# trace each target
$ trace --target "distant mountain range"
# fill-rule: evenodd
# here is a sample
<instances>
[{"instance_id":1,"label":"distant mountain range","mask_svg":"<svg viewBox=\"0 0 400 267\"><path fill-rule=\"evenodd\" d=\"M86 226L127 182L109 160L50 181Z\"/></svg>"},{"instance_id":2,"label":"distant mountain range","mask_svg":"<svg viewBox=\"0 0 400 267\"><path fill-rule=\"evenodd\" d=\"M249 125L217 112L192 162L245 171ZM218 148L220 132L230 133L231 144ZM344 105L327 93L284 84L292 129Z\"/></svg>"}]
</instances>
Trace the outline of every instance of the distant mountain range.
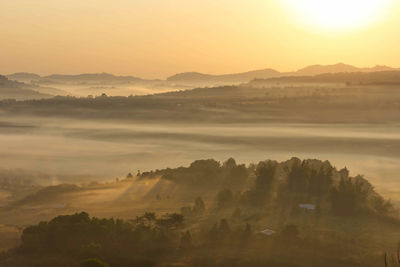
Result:
<instances>
[{"instance_id":1,"label":"distant mountain range","mask_svg":"<svg viewBox=\"0 0 400 267\"><path fill-rule=\"evenodd\" d=\"M36 74L30 73L26 73L22 72L20 73L16 73L6 76L10 79L22 82L44 84L49 84L53 83L58 84L58 83L65 84L101 84L124 83L133 83L144 82L149 81L143 79L131 76L117 76L112 74L104 73L83 74L73 75L69 75L57 74L46 76L41 76Z\"/></svg>"},{"instance_id":2,"label":"distant mountain range","mask_svg":"<svg viewBox=\"0 0 400 267\"><path fill-rule=\"evenodd\" d=\"M101 94L106 90L104 86L124 86L130 90L129 88L137 86L145 88L156 88L160 86L171 89L170 91L180 90L184 88L209 87L225 85L233 85L247 83L254 80L272 82L306 82L369 83L400 83L400 69L384 66L377 66L369 68L360 68L345 64L341 63L332 65L317 65L309 66L293 72L282 72L272 69L265 69L233 74L216 75L193 72L188 72L176 74L164 80L149 80L131 76L121 76L105 73L101 73L70 75L57 74L46 76L42 76L32 73L16 73L6 76L1 76L0 85L0 98L12 98L17 95L16 99L27 98L49 97L56 95L60 95L75 94L69 90L77 86L83 86L90 87L91 94ZM69 91L60 90L54 88L61 88Z\"/></svg>"},{"instance_id":3,"label":"distant mountain range","mask_svg":"<svg viewBox=\"0 0 400 267\"><path fill-rule=\"evenodd\" d=\"M306 67L294 72L280 72L273 69L268 69L252 71L243 73L220 75L213 75L194 72L181 73L167 78L167 81L177 83L193 83L197 84L204 83L213 83L218 85L225 84L235 84L248 82L254 79L266 79L290 76L313 76L322 74L337 73L350 73L365 72L369 73L371 72L394 71L399 71L400 69L398 69L386 66L377 66L370 68L360 68L342 63L331 65L314 65Z\"/></svg>"},{"instance_id":4,"label":"distant mountain range","mask_svg":"<svg viewBox=\"0 0 400 267\"><path fill-rule=\"evenodd\" d=\"M360 68L342 63L337 63L339 64L329 65L315 65L309 66L299 70L294 73L288 73L286 74L291 74L296 76L300 75L301 76L309 76L322 74L329 73L343 73L366 72L374 72L389 71L393 71L400 70L400 69L398 69L386 66L382 66L378 65L374 67L368 68Z\"/></svg>"},{"instance_id":5,"label":"distant mountain range","mask_svg":"<svg viewBox=\"0 0 400 267\"><path fill-rule=\"evenodd\" d=\"M328 73L343 73L366 72L399 71L400 69L384 66L377 66L369 68L360 68L342 63L331 65L312 65L293 72L282 72L272 69L264 69L240 73L219 75L207 74L196 72L187 72L176 74L167 78L164 82L184 84L206 85L211 84L233 84L249 82L254 79L265 79L286 76L311 76ZM7 77L12 80L28 83L49 84L53 83L72 84L107 84L146 83L163 82L163 80L149 80L131 76L117 76L112 74L104 73L69 75L56 74L47 76L41 76L34 73L22 73L9 74Z\"/></svg>"},{"instance_id":6,"label":"distant mountain range","mask_svg":"<svg viewBox=\"0 0 400 267\"><path fill-rule=\"evenodd\" d=\"M256 79L250 82L251 84L274 83L338 83L352 85L400 85L400 71L395 71L391 71L361 72L349 72L331 73L327 73L311 76L287 76L265 79Z\"/></svg>"}]
</instances>

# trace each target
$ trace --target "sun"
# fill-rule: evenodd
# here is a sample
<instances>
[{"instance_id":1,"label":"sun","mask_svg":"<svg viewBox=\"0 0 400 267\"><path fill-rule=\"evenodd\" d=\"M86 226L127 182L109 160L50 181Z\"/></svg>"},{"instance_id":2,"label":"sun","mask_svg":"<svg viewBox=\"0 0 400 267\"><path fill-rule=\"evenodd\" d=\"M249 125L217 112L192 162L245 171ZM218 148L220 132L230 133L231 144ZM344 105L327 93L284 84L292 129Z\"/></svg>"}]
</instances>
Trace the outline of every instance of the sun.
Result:
<instances>
[{"instance_id":1,"label":"sun","mask_svg":"<svg viewBox=\"0 0 400 267\"><path fill-rule=\"evenodd\" d=\"M385 12L389 11L391 7L396 0L283 0L293 12L296 18L302 22L316 28L321 28L334 30L359 28L373 23L377 21L385 15Z\"/></svg>"}]
</instances>

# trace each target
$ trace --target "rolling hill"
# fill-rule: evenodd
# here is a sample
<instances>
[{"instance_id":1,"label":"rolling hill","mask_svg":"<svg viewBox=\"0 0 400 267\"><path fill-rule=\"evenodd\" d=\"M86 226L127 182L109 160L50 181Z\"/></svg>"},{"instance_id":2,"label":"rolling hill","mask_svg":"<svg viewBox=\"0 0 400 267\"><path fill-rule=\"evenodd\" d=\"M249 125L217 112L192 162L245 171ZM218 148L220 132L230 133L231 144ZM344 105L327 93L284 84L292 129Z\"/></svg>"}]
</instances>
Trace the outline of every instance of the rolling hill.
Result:
<instances>
[{"instance_id":1,"label":"rolling hill","mask_svg":"<svg viewBox=\"0 0 400 267\"><path fill-rule=\"evenodd\" d=\"M378 65L374 67L368 68L360 68L350 65L342 63L337 63L339 64L329 65L316 65L308 66L299 70L294 73L293 74L293 75L298 76L298 75L303 76L310 76L328 73L344 73L365 72L371 72L392 71L400 70L398 69L386 66L382 66Z\"/></svg>"},{"instance_id":2,"label":"rolling hill","mask_svg":"<svg viewBox=\"0 0 400 267\"><path fill-rule=\"evenodd\" d=\"M330 73L326 73L313 76L289 76L279 77L267 79L259 79L253 80L250 84L257 85L255 84L270 83L341 83L357 85L400 85L400 71L378 71L376 72L352 72Z\"/></svg>"},{"instance_id":3,"label":"rolling hill","mask_svg":"<svg viewBox=\"0 0 400 267\"><path fill-rule=\"evenodd\" d=\"M245 83L255 79L268 79L292 76L294 77L313 76L324 74L351 73L367 73L378 72L399 71L400 69L398 69L386 66L377 66L369 68L360 68L350 65L342 63L332 65L314 65L303 68L293 72L280 72L273 69L266 69L234 74L216 75L193 72L180 73L167 78L168 83L169 82L184 84L190 84L196 86L207 85L229 85Z\"/></svg>"},{"instance_id":4,"label":"rolling hill","mask_svg":"<svg viewBox=\"0 0 400 267\"><path fill-rule=\"evenodd\" d=\"M145 82L146 80L139 78L131 76L117 76L112 74L104 73L94 73L90 74L67 75L57 74L41 77L40 82L56 83L71 84L117 84L134 83Z\"/></svg>"},{"instance_id":5,"label":"rolling hill","mask_svg":"<svg viewBox=\"0 0 400 267\"><path fill-rule=\"evenodd\" d=\"M250 71L248 72L233 74L217 75L205 74L194 72L189 72L177 74L167 78L167 81L177 83L205 84L234 84L247 82L253 79L260 78L269 78L283 75L281 73L275 70L271 69L264 69L262 70Z\"/></svg>"},{"instance_id":6,"label":"rolling hill","mask_svg":"<svg viewBox=\"0 0 400 267\"><path fill-rule=\"evenodd\" d=\"M42 87L37 85L14 81L8 79L7 77L0 75L0 99L14 99L19 100L32 99L36 99L49 98L56 95L65 95L62 90L54 89L55 88Z\"/></svg>"},{"instance_id":7,"label":"rolling hill","mask_svg":"<svg viewBox=\"0 0 400 267\"><path fill-rule=\"evenodd\" d=\"M41 76L33 73L21 72L17 73L16 73L8 75L6 77L11 80L21 82L27 83L31 83L37 81L41 78Z\"/></svg>"},{"instance_id":8,"label":"rolling hill","mask_svg":"<svg viewBox=\"0 0 400 267\"><path fill-rule=\"evenodd\" d=\"M72 75L56 74L45 76L24 72L8 75L7 78L14 81L28 84L34 88L24 88L37 91L41 93L53 95L83 95L80 93L83 89L84 94L100 94L106 91L111 94L110 88L116 86L115 91L121 87L130 94L138 94L138 92L130 90L134 87L138 87L148 89L152 92L157 88L167 89L173 91L198 87L210 87L228 85L235 85L247 83L253 80L260 80L296 82L337 82L341 83L345 82L358 83L384 82L397 83L398 78L396 76L400 69L384 66L378 66L367 68L361 68L342 63L330 65L313 65L291 72L280 72L270 68L239 73L218 75L195 72L184 72L173 75L164 80L158 79L150 80L132 76L120 76L107 73L91 73ZM74 86L81 87L78 91L74 90Z\"/></svg>"}]
</instances>

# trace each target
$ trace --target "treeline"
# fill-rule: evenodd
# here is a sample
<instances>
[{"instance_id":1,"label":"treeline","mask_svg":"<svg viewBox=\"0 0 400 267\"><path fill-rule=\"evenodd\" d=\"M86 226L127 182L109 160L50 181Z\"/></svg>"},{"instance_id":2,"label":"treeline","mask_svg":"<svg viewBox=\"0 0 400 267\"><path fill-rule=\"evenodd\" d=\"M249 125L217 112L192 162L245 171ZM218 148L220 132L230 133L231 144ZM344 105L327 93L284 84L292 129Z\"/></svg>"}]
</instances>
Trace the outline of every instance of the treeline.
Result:
<instances>
[{"instance_id":1,"label":"treeline","mask_svg":"<svg viewBox=\"0 0 400 267\"><path fill-rule=\"evenodd\" d=\"M121 96L109 96L103 94L99 96L80 97L68 96L59 96L47 99L18 101L12 99L0 100L0 110L15 115L28 113L38 116L48 116L52 117L57 116L63 117L82 118L113 118L133 120L134 119L170 120L177 117L185 121L198 115L203 114L200 119L207 120L209 112L201 112L200 107L207 106L210 101L196 100L192 99L172 98L164 96L155 96L151 95L145 96L131 96L127 97ZM175 114L175 117L170 114Z\"/></svg>"},{"instance_id":2,"label":"treeline","mask_svg":"<svg viewBox=\"0 0 400 267\"><path fill-rule=\"evenodd\" d=\"M231 158L222 164L214 160L199 160L194 162L188 167L182 167L174 169L167 169L142 173L140 179L149 179L160 176L164 179L186 186L200 194L205 191L218 190L214 206L220 209L226 208L259 209L267 206L283 212L288 215L299 213L302 204L307 205L317 213L325 212L336 215L347 216L367 213L381 215L388 215L393 209L392 204L377 193L369 182L360 175L351 178L347 169L338 170L327 161L313 160L302 160L295 158L282 162L268 160L246 166L242 164L237 164L235 160Z\"/></svg>"},{"instance_id":3,"label":"treeline","mask_svg":"<svg viewBox=\"0 0 400 267\"><path fill-rule=\"evenodd\" d=\"M107 219L91 218L86 212L72 215L59 216L48 222L42 222L35 226L27 227L23 232L20 246L8 255L3 255L5 264L10 260L9 266L78 266L81 262L85 266L97 266L94 262L100 263L101 259L93 260L87 260L93 258L101 258L115 266L154 266L154 263L174 253L178 242L179 231L183 226L183 216L178 214L168 214L159 218L153 213L147 213L133 220L127 221L119 219Z\"/></svg>"},{"instance_id":4,"label":"treeline","mask_svg":"<svg viewBox=\"0 0 400 267\"><path fill-rule=\"evenodd\" d=\"M0 255L0 266L89 266L123 266L138 267L173 266L177 267L190 266L231 266L235 267L254 266L288 267L303 266L348 266L359 266L356 260L348 258L351 253L339 247L333 249L323 242L302 237L296 225L285 225L273 237L254 232L250 224L239 227L232 227L227 219L223 219L211 226L195 230L186 227L184 217L179 214L167 214L158 218L155 213L146 213L131 220L91 218L86 212L71 215L59 216L48 222L42 222L37 225L26 228L23 232L20 245L15 249ZM343 253L331 255L333 251Z\"/></svg>"},{"instance_id":5,"label":"treeline","mask_svg":"<svg viewBox=\"0 0 400 267\"><path fill-rule=\"evenodd\" d=\"M271 121L284 122L313 122L317 123L342 122L377 122L388 121L392 122L399 120L397 115L399 98L398 89L389 86L381 88L380 86L360 88L329 88L315 86L311 88L296 84L286 87L278 87L274 84L270 85L252 83L248 85L236 86L226 86L211 88L201 88L190 90L143 96L109 96L105 94L85 97L59 96L47 99L19 101L12 99L0 101L0 110L12 115L25 114L40 116L65 117L80 119L87 118L94 119L145 120L185 122L197 122L242 123Z\"/></svg>"}]
</instances>

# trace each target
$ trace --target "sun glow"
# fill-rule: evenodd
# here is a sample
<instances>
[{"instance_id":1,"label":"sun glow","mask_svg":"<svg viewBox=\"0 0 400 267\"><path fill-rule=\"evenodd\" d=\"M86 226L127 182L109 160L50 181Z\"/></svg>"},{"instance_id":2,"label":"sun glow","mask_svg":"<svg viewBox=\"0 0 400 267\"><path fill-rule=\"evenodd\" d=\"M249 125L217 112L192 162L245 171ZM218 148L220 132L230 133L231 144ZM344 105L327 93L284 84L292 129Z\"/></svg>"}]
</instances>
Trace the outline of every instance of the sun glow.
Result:
<instances>
[{"instance_id":1,"label":"sun glow","mask_svg":"<svg viewBox=\"0 0 400 267\"><path fill-rule=\"evenodd\" d=\"M384 16L396 0L284 0L292 10L296 17L305 23L313 27L329 29L333 30L340 29L349 29L362 27L374 23Z\"/></svg>"}]
</instances>

